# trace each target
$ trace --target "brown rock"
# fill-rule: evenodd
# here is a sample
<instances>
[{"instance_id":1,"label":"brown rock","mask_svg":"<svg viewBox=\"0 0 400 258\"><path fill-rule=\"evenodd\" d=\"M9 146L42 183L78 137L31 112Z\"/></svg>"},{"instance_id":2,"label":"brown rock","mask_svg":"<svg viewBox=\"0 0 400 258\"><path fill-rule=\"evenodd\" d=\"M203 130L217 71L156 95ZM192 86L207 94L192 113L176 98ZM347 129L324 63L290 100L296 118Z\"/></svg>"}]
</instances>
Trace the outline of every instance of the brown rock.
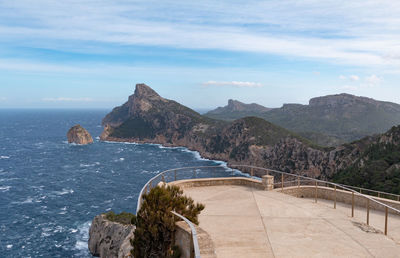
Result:
<instances>
[{"instance_id":1,"label":"brown rock","mask_svg":"<svg viewBox=\"0 0 400 258\"><path fill-rule=\"evenodd\" d=\"M81 144L83 145L93 143L93 140L91 136L88 131L79 125L75 125L69 130L67 134L68 142L71 143Z\"/></svg>"},{"instance_id":2,"label":"brown rock","mask_svg":"<svg viewBox=\"0 0 400 258\"><path fill-rule=\"evenodd\" d=\"M88 248L92 255L102 257L114 257L123 258L132 257L131 252L132 248L130 241L133 237L135 228L133 225L125 225L117 222L113 222L106 219L104 215L97 215L93 220L90 228L89 235Z\"/></svg>"}]
</instances>

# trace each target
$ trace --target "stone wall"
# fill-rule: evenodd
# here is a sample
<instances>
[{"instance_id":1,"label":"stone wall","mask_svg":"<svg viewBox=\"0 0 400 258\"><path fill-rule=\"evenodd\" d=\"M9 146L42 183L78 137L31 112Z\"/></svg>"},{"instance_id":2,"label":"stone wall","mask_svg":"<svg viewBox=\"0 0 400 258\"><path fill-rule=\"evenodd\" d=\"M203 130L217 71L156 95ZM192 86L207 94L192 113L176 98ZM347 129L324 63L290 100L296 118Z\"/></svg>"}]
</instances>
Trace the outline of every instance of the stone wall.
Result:
<instances>
[{"instance_id":1,"label":"stone wall","mask_svg":"<svg viewBox=\"0 0 400 258\"><path fill-rule=\"evenodd\" d=\"M189 226L184 221L180 221L176 223L175 241L175 245L179 246L182 253L181 258L190 258L190 255L193 251L191 231ZM213 242L207 232L202 229L198 226L195 226L200 252L202 258L216 258L216 255Z\"/></svg>"},{"instance_id":2,"label":"stone wall","mask_svg":"<svg viewBox=\"0 0 400 258\"><path fill-rule=\"evenodd\" d=\"M264 190L264 186L262 185L261 181L249 178L241 177L226 177L222 178L212 178L190 179L184 180L174 181L167 184L174 185L176 185L182 188L182 189L186 188L195 187L214 186L223 185L241 185L246 186L253 187L257 189Z\"/></svg>"}]
</instances>

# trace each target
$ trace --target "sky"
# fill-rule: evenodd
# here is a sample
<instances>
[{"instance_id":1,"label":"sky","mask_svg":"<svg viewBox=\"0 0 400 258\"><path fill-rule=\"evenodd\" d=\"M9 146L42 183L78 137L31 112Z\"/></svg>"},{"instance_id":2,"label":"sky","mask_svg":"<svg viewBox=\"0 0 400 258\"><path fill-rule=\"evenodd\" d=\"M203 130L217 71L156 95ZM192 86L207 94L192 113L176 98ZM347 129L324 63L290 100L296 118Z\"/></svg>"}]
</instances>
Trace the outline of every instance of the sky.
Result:
<instances>
[{"instance_id":1,"label":"sky","mask_svg":"<svg viewBox=\"0 0 400 258\"><path fill-rule=\"evenodd\" d=\"M268 107L279 107L285 103L298 103L307 104L310 98L329 94L347 93L400 103L400 88L398 84L400 73L400 1L390 0L314 1L310 0L262 1L188 1L66 0L62 1L40 0L0 0L0 108L111 108L124 103L133 92L136 83L146 83L164 97L175 100L192 108L213 108L226 105L228 99L236 99L246 103L258 103Z\"/></svg>"}]
</instances>

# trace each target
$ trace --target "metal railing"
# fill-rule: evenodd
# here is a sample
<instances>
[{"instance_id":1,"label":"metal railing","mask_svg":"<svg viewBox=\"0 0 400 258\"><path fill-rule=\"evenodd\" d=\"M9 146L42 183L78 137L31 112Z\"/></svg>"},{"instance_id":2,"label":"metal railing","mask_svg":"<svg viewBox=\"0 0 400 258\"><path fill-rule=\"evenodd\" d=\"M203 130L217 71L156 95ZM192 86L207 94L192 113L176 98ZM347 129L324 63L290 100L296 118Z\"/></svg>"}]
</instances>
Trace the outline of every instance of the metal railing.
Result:
<instances>
[{"instance_id":1,"label":"metal railing","mask_svg":"<svg viewBox=\"0 0 400 258\"><path fill-rule=\"evenodd\" d=\"M183 216L173 211L170 212L172 213L184 221L188 224L191 230L191 246L193 246L194 257L196 258L200 258L200 251L197 237L197 233L194 225L193 224L193 223Z\"/></svg>"},{"instance_id":2,"label":"metal railing","mask_svg":"<svg viewBox=\"0 0 400 258\"><path fill-rule=\"evenodd\" d=\"M281 188L282 190L286 187L301 186L311 186L315 187L314 198L316 203L318 200L318 189L322 187L326 187L330 188L334 191L333 208L336 209L337 203L337 194L339 190L347 192L351 195L351 217L355 216L355 196L359 196L365 200L366 204L366 224L370 226L370 211L372 204L381 206L385 213L384 230L384 234L388 235L388 224L389 212L400 215L400 210L390 206L377 199L364 193L369 191L374 192L380 192L367 189L361 189L361 192L353 189L353 187L334 183L327 181L312 178L271 169L264 168L248 165L230 165L230 168L223 166L212 166L190 167L171 169L161 172L148 181L141 190L138 198L137 211L141 208L143 194L148 193L150 189L156 186L161 182L166 183L179 180L201 178L236 177L249 177L260 180L263 175L270 175L274 177L274 188ZM200 257L197 238L193 224L185 218L184 220L191 228L193 245L194 245L195 256ZM183 215L173 213L182 219ZM384 195L380 191L381 199Z\"/></svg>"},{"instance_id":3,"label":"metal railing","mask_svg":"<svg viewBox=\"0 0 400 258\"><path fill-rule=\"evenodd\" d=\"M379 198L392 199L390 200L400 201L400 195L381 191L375 190L359 187L352 186L343 184L339 184L341 185L349 188L360 192L368 195L373 195Z\"/></svg>"},{"instance_id":4,"label":"metal railing","mask_svg":"<svg viewBox=\"0 0 400 258\"><path fill-rule=\"evenodd\" d=\"M359 196L365 199L366 203L366 224L369 225L370 223L370 214L371 204L373 203L376 205L380 206L384 209L385 213L384 230L384 234L387 235L388 231L388 219L389 211L395 214L400 215L400 210L395 208L376 199L371 196L364 194L352 189L348 186L308 177L289 173L275 170L269 169L248 165L230 165L234 168L239 168L243 171L244 170L252 176L260 177L264 175L270 175L274 177L274 186L277 186L283 190L286 187L291 186L295 186L299 187L305 185L311 186L315 186L314 198L316 203L318 200L318 187L322 186L332 188L334 192L334 208L336 209L337 198L337 194L338 190L342 190L348 192L352 195L351 198L351 217L354 217L355 203L355 196ZM363 190L369 190L368 188Z\"/></svg>"},{"instance_id":5,"label":"metal railing","mask_svg":"<svg viewBox=\"0 0 400 258\"><path fill-rule=\"evenodd\" d=\"M203 178L213 178L235 176L239 176L248 177L248 175L244 174L237 170L231 169L224 166L200 166L198 167L188 167L171 169L161 172L152 178L144 185L139 194L137 203L137 207L136 212L139 211L142 204L143 199L143 195L149 192L152 188L157 186L160 183L166 183L174 181L186 179ZM192 222L180 214L173 211L170 211L175 215L184 221L188 224L191 230L191 236L193 247L194 252L193 257L200 258L200 251L198 243L197 234L194 226Z\"/></svg>"}]
</instances>

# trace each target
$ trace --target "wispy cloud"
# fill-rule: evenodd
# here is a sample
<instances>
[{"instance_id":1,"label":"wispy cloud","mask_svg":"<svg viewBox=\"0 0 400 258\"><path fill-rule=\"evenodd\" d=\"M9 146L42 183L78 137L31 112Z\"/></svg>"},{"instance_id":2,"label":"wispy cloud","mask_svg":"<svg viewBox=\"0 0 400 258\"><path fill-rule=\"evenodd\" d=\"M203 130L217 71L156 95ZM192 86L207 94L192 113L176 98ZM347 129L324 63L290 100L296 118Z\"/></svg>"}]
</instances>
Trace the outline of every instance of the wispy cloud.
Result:
<instances>
[{"instance_id":1,"label":"wispy cloud","mask_svg":"<svg viewBox=\"0 0 400 258\"><path fill-rule=\"evenodd\" d=\"M87 0L62 2L36 1L34 6L27 0L5 1L0 3L0 37L2 41L25 46L56 48L66 48L71 47L75 50L86 46L91 43L102 43L104 47L111 49L117 45L138 45L157 46L192 49L213 49L262 53L317 59L362 66L380 65L399 66L400 36L397 30L400 26L398 15L400 11L400 2L387 0L347 1L309 1L262 2L254 1L244 4L227 2L203 1L199 3L193 3L170 1L157 2L151 1L140 2ZM357 10L356 17L352 10Z\"/></svg>"},{"instance_id":2,"label":"wispy cloud","mask_svg":"<svg viewBox=\"0 0 400 258\"><path fill-rule=\"evenodd\" d=\"M383 77L380 77L374 74L362 78L364 79L362 81L359 76L353 75L347 77L342 75L338 77L342 80L346 80L351 83L352 82L354 82L354 84L347 84L340 87L339 88L339 89L344 90L349 90L354 91L367 88L373 88L380 85L383 80Z\"/></svg>"},{"instance_id":3,"label":"wispy cloud","mask_svg":"<svg viewBox=\"0 0 400 258\"><path fill-rule=\"evenodd\" d=\"M360 80L360 77L357 75L351 75L347 76L341 75L340 74L339 79L343 80L358 81Z\"/></svg>"},{"instance_id":4,"label":"wispy cloud","mask_svg":"<svg viewBox=\"0 0 400 258\"><path fill-rule=\"evenodd\" d=\"M254 88L258 88L263 86L261 83L257 82L236 81L235 81L208 81L203 83L204 86L224 86L239 87Z\"/></svg>"},{"instance_id":5,"label":"wispy cloud","mask_svg":"<svg viewBox=\"0 0 400 258\"><path fill-rule=\"evenodd\" d=\"M42 101L49 102L91 102L94 100L91 98L77 98L61 97L57 97L55 98L43 98Z\"/></svg>"},{"instance_id":6,"label":"wispy cloud","mask_svg":"<svg viewBox=\"0 0 400 258\"><path fill-rule=\"evenodd\" d=\"M376 76L378 75L373 74L365 78L365 82L370 86L373 87L379 85L383 80L383 78L381 77Z\"/></svg>"}]
</instances>

